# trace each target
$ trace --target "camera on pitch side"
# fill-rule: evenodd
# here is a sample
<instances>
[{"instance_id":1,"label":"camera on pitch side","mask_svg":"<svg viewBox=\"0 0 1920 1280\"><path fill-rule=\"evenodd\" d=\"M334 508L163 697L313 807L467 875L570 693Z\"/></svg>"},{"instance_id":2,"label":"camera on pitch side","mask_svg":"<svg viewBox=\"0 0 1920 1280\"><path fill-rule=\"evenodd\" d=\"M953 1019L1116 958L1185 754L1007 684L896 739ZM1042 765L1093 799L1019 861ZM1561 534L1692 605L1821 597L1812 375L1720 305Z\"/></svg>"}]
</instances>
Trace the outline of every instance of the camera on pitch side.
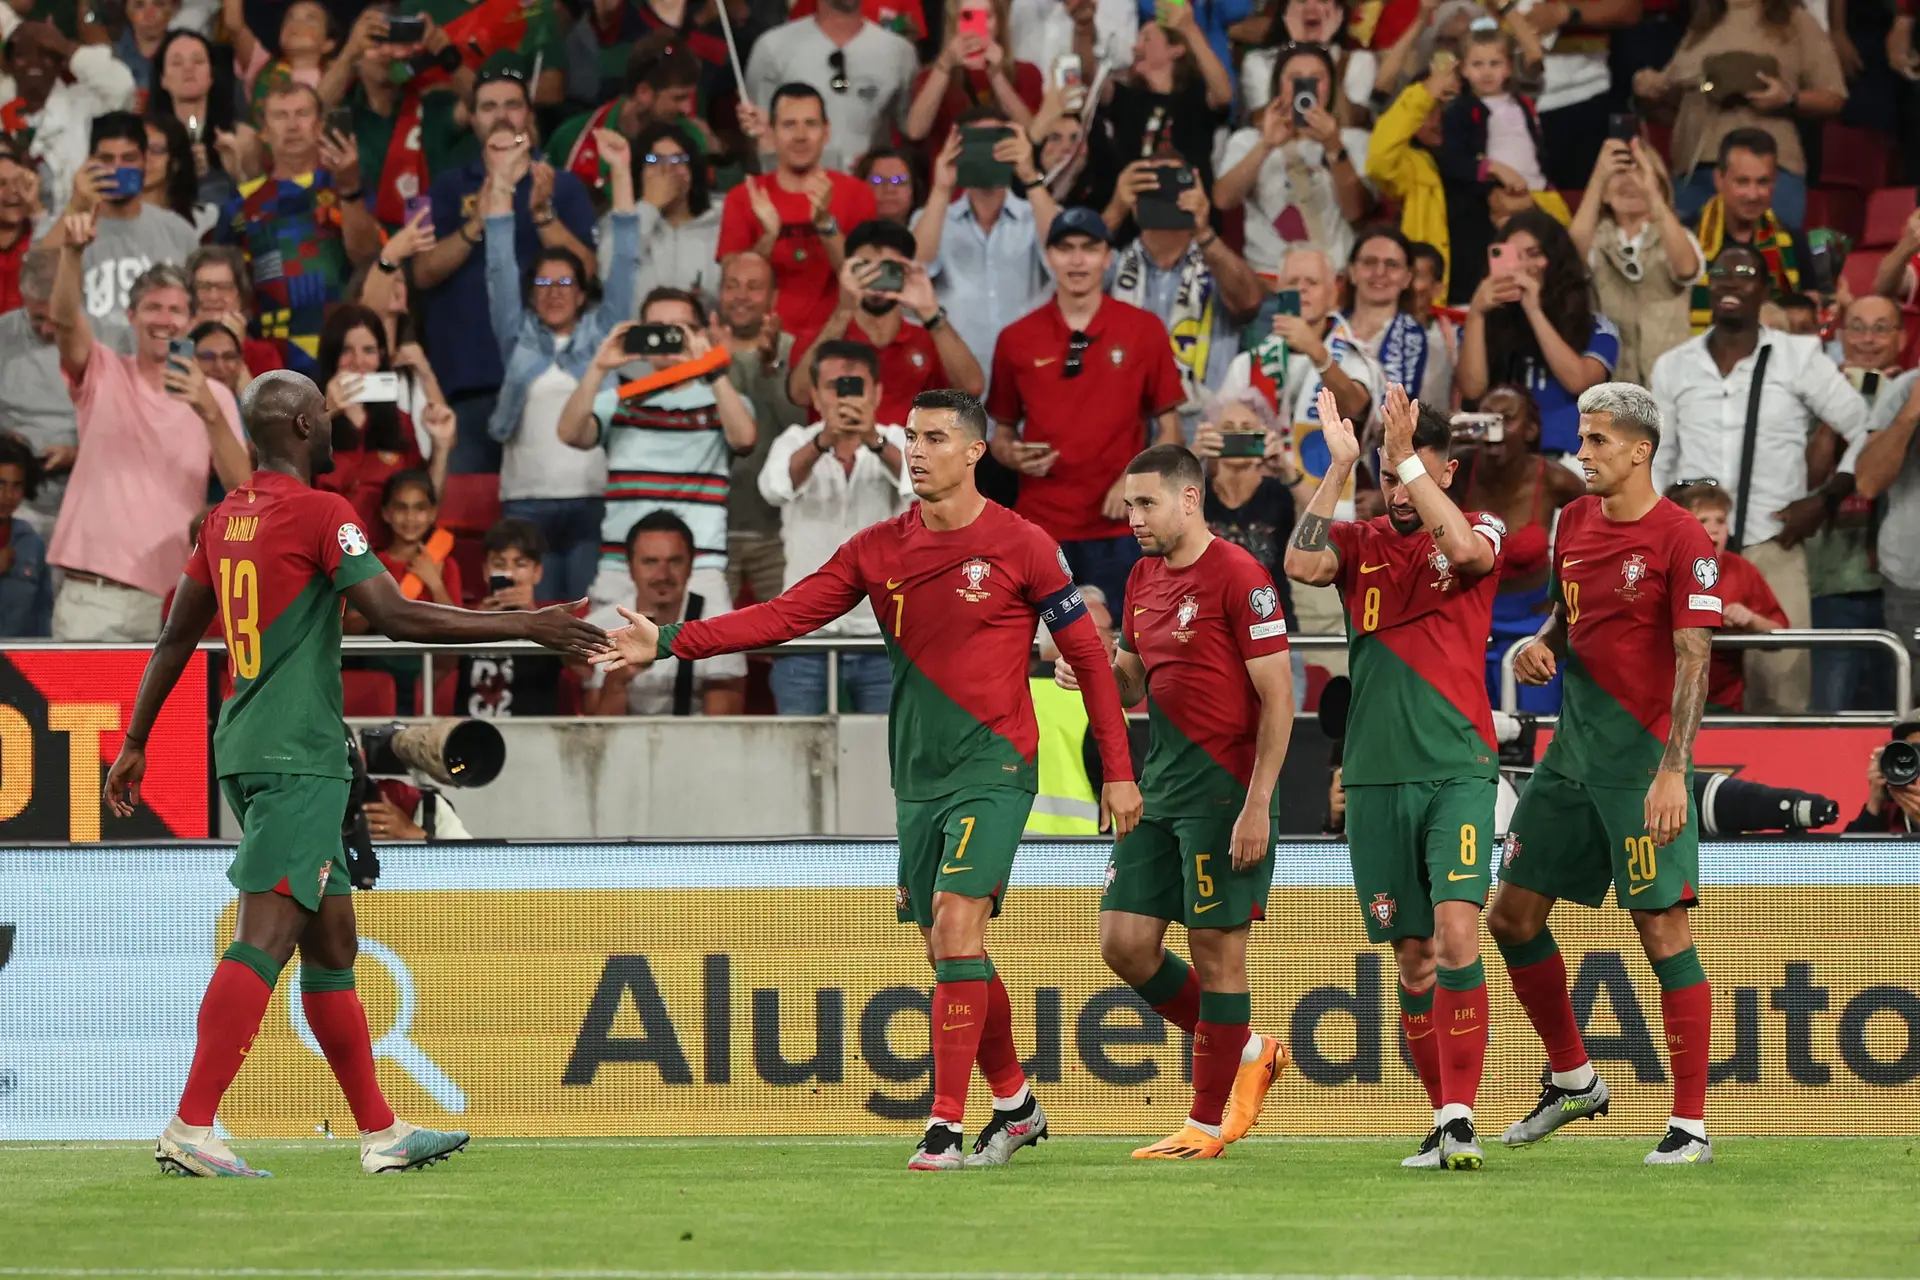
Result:
<instances>
[{"instance_id":1,"label":"camera on pitch side","mask_svg":"<svg viewBox=\"0 0 1920 1280\"><path fill-rule=\"evenodd\" d=\"M1911 785L1920 779L1920 746L1897 737L1882 748L1879 760L1879 769L1888 787L1899 787Z\"/></svg>"},{"instance_id":2,"label":"camera on pitch side","mask_svg":"<svg viewBox=\"0 0 1920 1280\"><path fill-rule=\"evenodd\" d=\"M439 789L484 787L494 780L504 768L506 748L499 730L485 719L445 718L418 725L392 724L348 731L347 748L353 775L342 838L349 878L356 889L373 889L381 869L372 844L365 809L366 802L378 796L375 778L404 778L422 792L421 824L429 841L434 840L436 807Z\"/></svg>"}]
</instances>

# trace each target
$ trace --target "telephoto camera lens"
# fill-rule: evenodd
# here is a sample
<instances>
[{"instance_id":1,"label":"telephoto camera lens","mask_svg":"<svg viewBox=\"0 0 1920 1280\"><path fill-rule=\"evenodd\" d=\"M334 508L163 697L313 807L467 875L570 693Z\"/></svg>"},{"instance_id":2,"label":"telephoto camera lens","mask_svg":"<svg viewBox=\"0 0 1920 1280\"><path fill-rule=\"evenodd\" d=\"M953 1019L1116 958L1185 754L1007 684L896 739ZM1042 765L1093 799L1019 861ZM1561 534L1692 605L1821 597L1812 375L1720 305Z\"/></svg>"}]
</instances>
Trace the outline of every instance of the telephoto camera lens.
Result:
<instances>
[{"instance_id":1,"label":"telephoto camera lens","mask_svg":"<svg viewBox=\"0 0 1920 1280\"><path fill-rule=\"evenodd\" d=\"M1908 786L1920 779L1920 747L1904 740L1897 739L1888 743L1882 750L1879 763L1880 772L1888 785L1893 787Z\"/></svg>"},{"instance_id":2,"label":"telephoto camera lens","mask_svg":"<svg viewBox=\"0 0 1920 1280\"><path fill-rule=\"evenodd\" d=\"M1694 775L1693 789L1703 835L1725 836L1774 831L1802 832L1833 824L1839 817L1839 803L1827 797L1797 789L1772 787L1722 774L1701 772Z\"/></svg>"}]
</instances>

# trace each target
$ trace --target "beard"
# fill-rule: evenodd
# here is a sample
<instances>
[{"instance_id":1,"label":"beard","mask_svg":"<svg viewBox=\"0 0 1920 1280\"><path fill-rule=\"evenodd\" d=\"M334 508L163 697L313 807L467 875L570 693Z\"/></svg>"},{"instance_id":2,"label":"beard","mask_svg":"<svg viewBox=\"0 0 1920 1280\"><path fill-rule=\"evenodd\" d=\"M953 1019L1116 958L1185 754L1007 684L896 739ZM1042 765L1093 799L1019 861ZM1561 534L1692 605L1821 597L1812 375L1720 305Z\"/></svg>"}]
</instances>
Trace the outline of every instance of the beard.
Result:
<instances>
[{"instance_id":1,"label":"beard","mask_svg":"<svg viewBox=\"0 0 1920 1280\"><path fill-rule=\"evenodd\" d=\"M873 316L883 316L898 308L897 300L863 297L860 304L862 311Z\"/></svg>"},{"instance_id":2,"label":"beard","mask_svg":"<svg viewBox=\"0 0 1920 1280\"><path fill-rule=\"evenodd\" d=\"M1422 521L1417 512L1404 520L1389 507L1388 514L1390 522L1395 531L1403 536L1410 536L1418 533L1423 526Z\"/></svg>"}]
</instances>

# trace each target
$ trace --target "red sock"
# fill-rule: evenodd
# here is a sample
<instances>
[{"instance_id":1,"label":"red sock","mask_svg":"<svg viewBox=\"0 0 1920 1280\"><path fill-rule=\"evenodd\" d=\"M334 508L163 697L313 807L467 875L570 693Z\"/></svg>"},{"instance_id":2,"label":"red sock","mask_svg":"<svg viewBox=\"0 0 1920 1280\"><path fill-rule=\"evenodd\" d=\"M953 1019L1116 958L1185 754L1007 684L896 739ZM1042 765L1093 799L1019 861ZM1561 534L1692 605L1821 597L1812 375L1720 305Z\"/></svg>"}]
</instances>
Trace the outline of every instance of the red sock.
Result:
<instances>
[{"instance_id":1,"label":"red sock","mask_svg":"<svg viewBox=\"0 0 1920 1280\"><path fill-rule=\"evenodd\" d=\"M996 1098L1008 1098L1017 1093L1026 1083L1013 1037L1010 997L997 972L988 979L986 1016L978 1049L978 1063Z\"/></svg>"},{"instance_id":2,"label":"red sock","mask_svg":"<svg viewBox=\"0 0 1920 1280\"><path fill-rule=\"evenodd\" d=\"M261 1025L273 989L252 967L231 959L221 959L209 984L198 1013L196 1049L178 1110L179 1120L191 1126L211 1126L221 1099L239 1071Z\"/></svg>"},{"instance_id":3,"label":"red sock","mask_svg":"<svg viewBox=\"0 0 1920 1280\"><path fill-rule=\"evenodd\" d=\"M1509 969L1509 975L1513 988L1546 1050L1552 1071L1572 1071L1587 1063L1588 1058L1569 996L1564 959L1556 952L1537 963Z\"/></svg>"},{"instance_id":4,"label":"red sock","mask_svg":"<svg viewBox=\"0 0 1920 1280\"><path fill-rule=\"evenodd\" d=\"M1403 1032L1416 1073L1428 1096L1433 1109L1438 1110L1442 1104L1440 1049L1436 1039L1433 1013L1420 1014L1401 1013Z\"/></svg>"},{"instance_id":5,"label":"red sock","mask_svg":"<svg viewBox=\"0 0 1920 1280\"><path fill-rule=\"evenodd\" d=\"M1216 1126L1220 1125L1250 1032L1248 1023L1223 1023L1201 1020L1194 1027L1192 1047L1195 1096L1190 1118L1201 1123Z\"/></svg>"},{"instance_id":6,"label":"red sock","mask_svg":"<svg viewBox=\"0 0 1920 1280\"><path fill-rule=\"evenodd\" d=\"M1174 998L1165 1003L1151 1006L1165 1019L1190 1034L1195 1033L1198 1025L1201 991L1200 982L1196 971L1189 967L1183 986Z\"/></svg>"},{"instance_id":7,"label":"red sock","mask_svg":"<svg viewBox=\"0 0 1920 1280\"><path fill-rule=\"evenodd\" d=\"M989 985L985 977L939 981L934 990L931 1014L934 1090L932 1118L958 1125L963 1122L968 1088L988 1015ZM984 959L974 961L984 970Z\"/></svg>"},{"instance_id":8,"label":"red sock","mask_svg":"<svg viewBox=\"0 0 1920 1280\"><path fill-rule=\"evenodd\" d=\"M306 992L302 994L303 1011L348 1102L360 1131L375 1132L389 1128L396 1119L379 1086L365 1012L355 989Z\"/></svg>"},{"instance_id":9,"label":"red sock","mask_svg":"<svg viewBox=\"0 0 1920 1280\"><path fill-rule=\"evenodd\" d=\"M1450 990L1442 983L1436 991L1433 1017L1436 1031L1433 1037L1438 1064L1440 1105L1459 1104L1470 1108L1474 1105L1482 1075L1488 1042L1488 990L1483 981L1478 987L1464 991ZM1446 1037L1438 1036L1438 1028L1446 1029Z\"/></svg>"},{"instance_id":10,"label":"red sock","mask_svg":"<svg viewBox=\"0 0 1920 1280\"><path fill-rule=\"evenodd\" d=\"M1704 1120L1704 1107L1710 1064L1711 986L1703 981L1684 988L1662 992L1661 1001L1664 1026L1674 1084L1673 1116L1683 1119Z\"/></svg>"}]
</instances>

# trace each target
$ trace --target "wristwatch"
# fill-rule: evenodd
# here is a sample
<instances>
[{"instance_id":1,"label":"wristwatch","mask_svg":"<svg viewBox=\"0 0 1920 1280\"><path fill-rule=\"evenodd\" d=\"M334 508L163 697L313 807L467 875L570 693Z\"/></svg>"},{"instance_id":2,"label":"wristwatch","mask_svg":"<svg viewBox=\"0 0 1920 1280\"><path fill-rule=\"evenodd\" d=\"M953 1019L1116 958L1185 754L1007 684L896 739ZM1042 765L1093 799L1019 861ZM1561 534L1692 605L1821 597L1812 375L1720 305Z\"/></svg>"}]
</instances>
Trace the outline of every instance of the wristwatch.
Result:
<instances>
[{"instance_id":1,"label":"wristwatch","mask_svg":"<svg viewBox=\"0 0 1920 1280\"><path fill-rule=\"evenodd\" d=\"M469 229L473 224L471 220L461 225L460 235L471 246L477 247L481 244L484 237L484 222L481 223L481 229L479 234L470 234Z\"/></svg>"},{"instance_id":2,"label":"wristwatch","mask_svg":"<svg viewBox=\"0 0 1920 1280\"><path fill-rule=\"evenodd\" d=\"M830 446L825 443L827 432L823 429L815 434L810 443L817 452L823 455L831 451Z\"/></svg>"},{"instance_id":3,"label":"wristwatch","mask_svg":"<svg viewBox=\"0 0 1920 1280\"><path fill-rule=\"evenodd\" d=\"M841 229L835 217L830 214L823 222L817 221L813 224L816 231L822 238L831 238L841 234Z\"/></svg>"},{"instance_id":4,"label":"wristwatch","mask_svg":"<svg viewBox=\"0 0 1920 1280\"><path fill-rule=\"evenodd\" d=\"M1012 190L1020 194L1024 195L1032 190L1045 184L1043 176L1036 176L1032 181L1021 181L1016 177L1012 184Z\"/></svg>"},{"instance_id":5,"label":"wristwatch","mask_svg":"<svg viewBox=\"0 0 1920 1280\"><path fill-rule=\"evenodd\" d=\"M375 265L378 270L384 274L397 274L401 269L399 265L388 262L383 255L376 258Z\"/></svg>"},{"instance_id":6,"label":"wristwatch","mask_svg":"<svg viewBox=\"0 0 1920 1280\"><path fill-rule=\"evenodd\" d=\"M943 306L938 308L933 315L922 320L923 328L930 334L935 332L945 324L948 318L946 310Z\"/></svg>"},{"instance_id":7,"label":"wristwatch","mask_svg":"<svg viewBox=\"0 0 1920 1280\"><path fill-rule=\"evenodd\" d=\"M883 455L888 446L888 442L884 436L880 436L875 441L868 444L867 447L876 455Z\"/></svg>"},{"instance_id":8,"label":"wristwatch","mask_svg":"<svg viewBox=\"0 0 1920 1280\"><path fill-rule=\"evenodd\" d=\"M541 210L535 211L530 211L533 225L537 228L543 228L551 224L556 219L557 215L552 206L548 205Z\"/></svg>"}]
</instances>

